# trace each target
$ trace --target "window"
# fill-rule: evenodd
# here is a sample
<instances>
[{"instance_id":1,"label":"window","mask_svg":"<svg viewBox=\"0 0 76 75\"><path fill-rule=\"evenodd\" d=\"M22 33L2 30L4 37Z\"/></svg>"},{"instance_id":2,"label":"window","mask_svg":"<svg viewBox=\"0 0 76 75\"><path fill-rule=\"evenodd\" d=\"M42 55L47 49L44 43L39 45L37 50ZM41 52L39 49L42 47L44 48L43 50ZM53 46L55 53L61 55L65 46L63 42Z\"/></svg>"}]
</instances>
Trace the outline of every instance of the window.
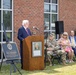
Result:
<instances>
[{"instance_id":1,"label":"window","mask_svg":"<svg viewBox=\"0 0 76 75\"><path fill-rule=\"evenodd\" d=\"M49 27L50 21L49 23L50 19L49 16L50 18L50 14L44 14L44 18L45 16L44 20L45 24L44 22L45 26L47 26L47 28L46 28L48 31Z\"/></svg>"},{"instance_id":2,"label":"window","mask_svg":"<svg viewBox=\"0 0 76 75\"><path fill-rule=\"evenodd\" d=\"M52 4L53 3L57 4L58 2L57 1L59 0L52 0Z\"/></svg>"},{"instance_id":3,"label":"window","mask_svg":"<svg viewBox=\"0 0 76 75\"><path fill-rule=\"evenodd\" d=\"M12 9L12 0L3 0L3 9Z\"/></svg>"},{"instance_id":4,"label":"window","mask_svg":"<svg viewBox=\"0 0 76 75\"><path fill-rule=\"evenodd\" d=\"M3 22L5 26L5 29L8 30L12 30L12 11L10 11L4 10L3 13Z\"/></svg>"},{"instance_id":5,"label":"window","mask_svg":"<svg viewBox=\"0 0 76 75\"><path fill-rule=\"evenodd\" d=\"M58 19L58 0L44 0L44 25L45 29L44 27L44 32L49 32L50 33L54 32L55 34L55 21L59 20Z\"/></svg>"},{"instance_id":6,"label":"window","mask_svg":"<svg viewBox=\"0 0 76 75\"><path fill-rule=\"evenodd\" d=\"M45 4L44 9L45 12L49 12L50 10L49 11L50 7L49 9L50 6L47 4Z\"/></svg>"},{"instance_id":7,"label":"window","mask_svg":"<svg viewBox=\"0 0 76 75\"><path fill-rule=\"evenodd\" d=\"M56 23L54 22L57 21L57 14L52 14L52 23Z\"/></svg>"},{"instance_id":8,"label":"window","mask_svg":"<svg viewBox=\"0 0 76 75\"><path fill-rule=\"evenodd\" d=\"M1 7L1 0L0 1L0 9Z\"/></svg>"},{"instance_id":9,"label":"window","mask_svg":"<svg viewBox=\"0 0 76 75\"><path fill-rule=\"evenodd\" d=\"M13 5L13 0L0 0L0 45L1 47L1 43L5 42L6 40L4 35L3 24L4 24L6 32L8 38L12 43L13 39L13 7L12 9ZM2 55L1 52L2 54L1 50L2 50L0 46L0 57L1 59Z\"/></svg>"},{"instance_id":10,"label":"window","mask_svg":"<svg viewBox=\"0 0 76 75\"><path fill-rule=\"evenodd\" d=\"M49 0L45 0L43 1L49 3L51 1Z\"/></svg>"},{"instance_id":11,"label":"window","mask_svg":"<svg viewBox=\"0 0 76 75\"><path fill-rule=\"evenodd\" d=\"M57 13L57 5L52 5L51 12L53 13Z\"/></svg>"}]
</instances>

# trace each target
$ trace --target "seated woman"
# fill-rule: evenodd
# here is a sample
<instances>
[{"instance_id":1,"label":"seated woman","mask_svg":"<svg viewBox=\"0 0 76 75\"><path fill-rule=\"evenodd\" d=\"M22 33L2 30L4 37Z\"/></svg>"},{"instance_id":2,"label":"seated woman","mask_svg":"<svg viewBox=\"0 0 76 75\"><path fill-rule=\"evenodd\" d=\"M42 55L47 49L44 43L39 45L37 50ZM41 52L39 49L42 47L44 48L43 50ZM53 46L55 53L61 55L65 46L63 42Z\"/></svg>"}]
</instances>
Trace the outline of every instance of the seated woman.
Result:
<instances>
[{"instance_id":1,"label":"seated woman","mask_svg":"<svg viewBox=\"0 0 76 75\"><path fill-rule=\"evenodd\" d=\"M66 50L64 51L68 53L69 61L70 63L73 62L74 51L72 50L69 38L68 37L68 33L66 32L64 32L62 37L58 40L59 45L61 46L61 49Z\"/></svg>"}]
</instances>

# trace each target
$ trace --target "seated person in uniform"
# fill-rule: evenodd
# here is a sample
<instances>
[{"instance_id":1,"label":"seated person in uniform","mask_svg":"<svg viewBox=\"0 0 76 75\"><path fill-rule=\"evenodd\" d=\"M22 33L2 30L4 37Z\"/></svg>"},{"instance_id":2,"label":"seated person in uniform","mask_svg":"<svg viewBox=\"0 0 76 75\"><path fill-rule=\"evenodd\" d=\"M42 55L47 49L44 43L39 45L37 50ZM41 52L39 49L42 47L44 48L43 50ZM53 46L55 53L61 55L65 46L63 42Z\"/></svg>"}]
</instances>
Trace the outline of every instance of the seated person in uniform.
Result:
<instances>
[{"instance_id":1,"label":"seated person in uniform","mask_svg":"<svg viewBox=\"0 0 76 75\"><path fill-rule=\"evenodd\" d=\"M47 43L48 48L46 49L48 50L47 53L48 57L50 61L50 66L51 64L51 56L53 53L54 52L60 55L61 55L61 57L63 65L66 65L66 52L64 50L60 50L60 47L57 42L54 38L54 34L52 33L51 35L50 33L49 40Z\"/></svg>"}]
</instances>

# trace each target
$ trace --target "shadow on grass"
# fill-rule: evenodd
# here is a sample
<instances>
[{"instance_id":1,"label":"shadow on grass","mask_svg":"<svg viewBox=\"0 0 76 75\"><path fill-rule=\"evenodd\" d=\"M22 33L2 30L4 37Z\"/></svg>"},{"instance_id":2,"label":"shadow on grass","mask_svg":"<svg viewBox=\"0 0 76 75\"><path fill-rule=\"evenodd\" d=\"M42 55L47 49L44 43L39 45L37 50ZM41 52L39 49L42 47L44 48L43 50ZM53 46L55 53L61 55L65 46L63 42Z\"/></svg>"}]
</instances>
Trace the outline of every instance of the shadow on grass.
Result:
<instances>
[{"instance_id":1,"label":"shadow on grass","mask_svg":"<svg viewBox=\"0 0 76 75\"><path fill-rule=\"evenodd\" d=\"M69 65L69 63L66 65L57 64L53 66L46 66L46 69L45 67L44 72L49 73L54 73L52 74L57 73L61 72L56 70L56 69L64 67L73 66L71 65L76 65L76 62L72 63L70 63ZM50 70L50 72L46 71L49 70Z\"/></svg>"},{"instance_id":2,"label":"shadow on grass","mask_svg":"<svg viewBox=\"0 0 76 75\"><path fill-rule=\"evenodd\" d=\"M41 75L53 74L61 72L57 70L56 69L69 66L76 65L76 61L75 63L67 64L69 65L65 66L57 64L53 66L48 66L48 65L43 69L45 70L39 70L29 71L21 70L20 68L20 64L17 64L17 66L22 74L23 75L37 75L41 74L39 75L43 74ZM10 75L10 65L6 64L5 63L2 67L0 74L1 75ZM12 73L12 75L20 75L17 71L16 73Z\"/></svg>"},{"instance_id":3,"label":"shadow on grass","mask_svg":"<svg viewBox=\"0 0 76 75\"><path fill-rule=\"evenodd\" d=\"M51 74L60 73L61 71L56 70L56 69L64 67L73 66L71 65L76 65L76 63L72 63L70 64L66 65L68 66L60 65L56 64L55 66L46 66L44 70L40 70L30 71L25 71L28 73L25 75L37 75L35 74L39 75L40 72L40 75L41 75L42 72L42 75L46 75Z\"/></svg>"}]
</instances>

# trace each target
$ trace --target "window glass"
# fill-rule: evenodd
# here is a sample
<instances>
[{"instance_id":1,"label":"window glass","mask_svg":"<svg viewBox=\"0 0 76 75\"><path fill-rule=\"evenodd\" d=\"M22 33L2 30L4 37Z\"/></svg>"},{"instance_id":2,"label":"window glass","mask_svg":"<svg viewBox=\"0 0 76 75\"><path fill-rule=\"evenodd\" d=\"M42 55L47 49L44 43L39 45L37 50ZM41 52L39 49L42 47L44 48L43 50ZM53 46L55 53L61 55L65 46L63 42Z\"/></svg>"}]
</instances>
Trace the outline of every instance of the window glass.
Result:
<instances>
[{"instance_id":1,"label":"window glass","mask_svg":"<svg viewBox=\"0 0 76 75\"><path fill-rule=\"evenodd\" d=\"M0 9L1 7L1 0L0 1Z\"/></svg>"},{"instance_id":2,"label":"window glass","mask_svg":"<svg viewBox=\"0 0 76 75\"><path fill-rule=\"evenodd\" d=\"M51 1L49 0L45 0L43 1L49 3Z\"/></svg>"},{"instance_id":3,"label":"window glass","mask_svg":"<svg viewBox=\"0 0 76 75\"><path fill-rule=\"evenodd\" d=\"M49 24L50 17L49 19L50 15L48 14L44 14L44 18L45 24L44 22L45 26L47 26L46 30L47 29L49 29L49 26L50 22Z\"/></svg>"},{"instance_id":4,"label":"window glass","mask_svg":"<svg viewBox=\"0 0 76 75\"><path fill-rule=\"evenodd\" d=\"M11 32L7 32L7 36L10 41L12 41L12 33Z\"/></svg>"},{"instance_id":5,"label":"window glass","mask_svg":"<svg viewBox=\"0 0 76 75\"><path fill-rule=\"evenodd\" d=\"M55 30L55 24L53 22L51 25L51 29L54 30Z\"/></svg>"},{"instance_id":6,"label":"window glass","mask_svg":"<svg viewBox=\"0 0 76 75\"><path fill-rule=\"evenodd\" d=\"M7 32L6 34L9 41L12 41L12 33L11 32ZM3 41L7 41L6 40L4 33L3 34Z\"/></svg>"},{"instance_id":7,"label":"window glass","mask_svg":"<svg viewBox=\"0 0 76 75\"><path fill-rule=\"evenodd\" d=\"M52 4L53 3L57 4L57 0L52 0Z\"/></svg>"},{"instance_id":8,"label":"window glass","mask_svg":"<svg viewBox=\"0 0 76 75\"><path fill-rule=\"evenodd\" d=\"M1 29L1 9L0 11L0 31Z\"/></svg>"},{"instance_id":9,"label":"window glass","mask_svg":"<svg viewBox=\"0 0 76 75\"><path fill-rule=\"evenodd\" d=\"M3 22L6 30L11 30L12 28L12 12L10 11L3 11Z\"/></svg>"},{"instance_id":10,"label":"window glass","mask_svg":"<svg viewBox=\"0 0 76 75\"><path fill-rule=\"evenodd\" d=\"M57 14L52 14L52 23L56 23L54 22L57 21Z\"/></svg>"},{"instance_id":11,"label":"window glass","mask_svg":"<svg viewBox=\"0 0 76 75\"><path fill-rule=\"evenodd\" d=\"M6 9L12 9L12 0L3 0L3 8Z\"/></svg>"},{"instance_id":12,"label":"window glass","mask_svg":"<svg viewBox=\"0 0 76 75\"><path fill-rule=\"evenodd\" d=\"M0 43L1 41L1 31L0 33Z\"/></svg>"},{"instance_id":13,"label":"window glass","mask_svg":"<svg viewBox=\"0 0 76 75\"><path fill-rule=\"evenodd\" d=\"M45 12L49 12L49 5L47 4L44 5L44 10Z\"/></svg>"},{"instance_id":14,"label":"window glass","mask_svg":"<svg viewBox=\"0 0 76 75\"><path fill-rule=\"evenodd\" d=\"M1 58L1 43L0 45L0 60Z\"/></svg>"},{"instance_id":15,"label":"window glass","mask_svg":"<svg viewBox=\"0 0 76 75\"><path fill-rule=\"evenodd\" d=\"M52 5L51 11L55 13L57 13L57 5Z\"/></svg>"}]
</instances>

